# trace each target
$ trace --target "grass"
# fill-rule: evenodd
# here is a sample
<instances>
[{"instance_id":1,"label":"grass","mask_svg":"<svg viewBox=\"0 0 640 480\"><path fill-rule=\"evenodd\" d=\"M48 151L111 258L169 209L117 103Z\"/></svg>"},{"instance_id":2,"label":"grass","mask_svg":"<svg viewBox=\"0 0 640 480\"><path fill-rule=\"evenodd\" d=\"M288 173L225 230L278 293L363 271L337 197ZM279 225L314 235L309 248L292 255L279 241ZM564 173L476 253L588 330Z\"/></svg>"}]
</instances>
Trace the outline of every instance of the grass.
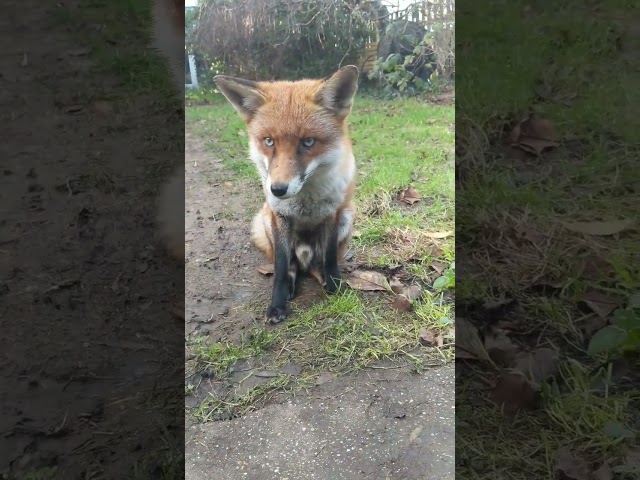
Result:
<instances>
[{"instance_id":1,"label":"grass","mask_svg":"<svg viewBox=\"0 0 640 480\"><path fill-rule=\"evenodd\" d=\"M414 100L382 101L364 96L357 98L350 122L358 168L356 238L352 240L353 260L362 268L386 272L401 265L402 281L408 285L420 285L423 291L411 312L399 313L391 308L392 295L372 294L349 289L340 295L317 298L311 305L293 301L293 316L275 329L257 326L239 342L208 343L205 339L195 339L188 347L192 354L188 367L190 373L209 371L216 383L235 382L235 391L210 392L191 412L203 421L243 415L283 392L291 394L310 388L327 372L343 374L391 361L415 371L452 360L451 327L453 321L451 294L431 288L437 275L432 266L433 261L448 266L454 259L453 235L438 239L429 238L429 232L452 232L454 228L454 171L453 167L454 109L451 105L435 105ZM186 108L187 133L203 139L213 155L220 159L230 176L250 183L259 191L259 181L254 165L247 160L247 143L242 119L219 95L200 92L187 93L187 102L208 104ZM237 368L252 363L248 375L257 368L274 372L274 376L247 389L241 385L245 377L238 377ZM419 335L424 328L445 334L445 348L420 347ZM421 200L411 207L400 202L397 195L409 185L419 192ZM264 301L242 307L255 310L256 316L263 315ZM302 369L298 375L286 374L288 364ZM196 393L198 384L187 386L187 393Z\"/></svg>"},{"instance_id":2,"label":"grass","mask_svg":"<svg viewBox=\"0 0 640 480\"><path fill-rule=\"evenodd\" d=\"M561 350L560 376L544 389L541 407L519 413L515 418L504 415L490 398L497 372L477 363L464 363L457 371L457 473L463 479L508 479L554 478L558 448L565 446L595 465L604 462L620 467L629 441L606 434L605 425L617 422L632 430L638 430L637 410L640 393L626 375L611 375L609 358L588 356L585 349L591 336L582 326L598 317L578 304L588 289L627 299L638 287L637 230L608 237L588 237L566 230L565 222L637 217L639 173L633 166L638 159L640 130L630 108L637 103L638 68L629 68L625 52L633 41L622 32L638 16L638 6L634 2L611 0L590 3L571 1L550 12L524 1L462 5L457 28L470 43L463 42L457 52L460 78L457 85L457 145L461 153L456 218L459 261L466 266L465 275L458 277L456 300L461 308L475 301L511 298L518 302L517 314L523 330L511 335L524 350L547 345ZM536 159L499 147L513 126L530 110L550 121L559 136L560 146ZM638 357L633 355L625 360L637 371ZM593 386L604 381L611 387L603 391ZM587 275L584 266L603 264ZM492 318L476 318L481 329ZM597 65L608 64L606 72Z\"/></svg>"}]
</instances>

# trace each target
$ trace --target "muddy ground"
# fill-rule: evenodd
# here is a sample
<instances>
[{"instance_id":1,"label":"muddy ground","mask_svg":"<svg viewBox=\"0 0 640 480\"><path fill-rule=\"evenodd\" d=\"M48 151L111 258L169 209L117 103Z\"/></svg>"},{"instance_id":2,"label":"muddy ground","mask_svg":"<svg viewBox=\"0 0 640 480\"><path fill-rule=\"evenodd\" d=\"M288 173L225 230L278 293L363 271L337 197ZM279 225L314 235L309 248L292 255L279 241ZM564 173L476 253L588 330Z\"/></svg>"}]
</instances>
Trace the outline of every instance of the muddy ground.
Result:
<instances>
[{"instance_id":1,"label":"muddy ground","mask_svg":"<svg viewBox=\"0 0 640 480\"><path fill-rule=\"evenodd\" d=\"M178 99L172 104L152 91L134 93L122 77L96 68L110 65L109 55L125 58L131 51L146 55L148 38L141 34L145 20L133 16L119 17L123 29L131 22L130 38L114 36L99 59L89 41L105 34L111 7L95 2L89 5L74 0L44 6L38 1L5 1L0 19L1 44L5 46L0 59L0 115L2 123L0 190L0 374L0 472L8 478L133 478L158 478L159 473L181 476L183 353L182 324L171 315L172 305L181 300L183 267L168 259L155 238L155 201L159 185L181 161L179 137L183 113ZM102 20L92 24L82 19L88 8Z\"/></svg>"}]
</instances>

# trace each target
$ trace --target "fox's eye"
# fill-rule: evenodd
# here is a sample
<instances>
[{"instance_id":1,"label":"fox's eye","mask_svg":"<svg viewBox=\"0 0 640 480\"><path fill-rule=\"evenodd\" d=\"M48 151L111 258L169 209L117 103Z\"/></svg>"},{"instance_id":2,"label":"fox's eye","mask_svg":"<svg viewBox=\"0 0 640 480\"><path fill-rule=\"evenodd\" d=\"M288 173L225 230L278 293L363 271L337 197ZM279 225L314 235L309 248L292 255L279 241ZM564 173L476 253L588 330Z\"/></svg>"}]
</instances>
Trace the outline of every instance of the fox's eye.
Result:
<instances>
[{"instance_id":1,"label":"fox's eye","mask_svg":"<svg viewBox=\"0 0 640 480\"><path fill-rule=\"evenodd\" d=\"M273 147L274 143L274 140L270 137L266 137L265 139L264 137L264 142L265 146L269 147Z\"/></svg>"},{"instance_id":2,"label":"fox's eye","mask_svg":"<svg viewBox=\"0 0 640 480\"><path fill-rule=\"evenodd\" d=\"M315 139L314 138L308 137L309 138L304 138L302 141L303 146L304 146L308 148L312 147L315 143Z\"/></svg>"}]
</instances>

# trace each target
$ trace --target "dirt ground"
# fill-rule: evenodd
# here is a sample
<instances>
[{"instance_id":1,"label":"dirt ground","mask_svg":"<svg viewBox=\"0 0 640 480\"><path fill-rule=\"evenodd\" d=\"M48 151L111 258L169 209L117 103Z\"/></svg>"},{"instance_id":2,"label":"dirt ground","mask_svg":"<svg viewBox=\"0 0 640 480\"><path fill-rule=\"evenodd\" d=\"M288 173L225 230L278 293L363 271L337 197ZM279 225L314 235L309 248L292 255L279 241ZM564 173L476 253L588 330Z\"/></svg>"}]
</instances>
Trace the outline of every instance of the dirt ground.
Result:
<instances>
[{"instance_id":1,"label":"dirt ground","mask_svg":"<svg viewBox=\"0 0 640 480\"><path fill-rule=\"evenodd\" d=\"M88 40L104 30L104 25L60 20L77 18L88 7L74 0L46 7L35 1L6 1L0 20L3 52L0 56L0 97L3 139L0 143L0 322L1 334L0 441L0 471L4 478L134 478L159 478L159 474L181 476L183 368L182 325L170 314L173 303L181 299L183 267L170 261L158 246L154 223L157 189L181 157L171 138L183 133L170 125L180 125L183 117L178 98L173 106L152 93L131 95L123 80L116 75L96 73L97 61L87 43L78 43L80 37ZM134 24L134 38L114 38L109 51L115 56L134 50L145 52L147 40Z\"/></svg>"}]
</instances>

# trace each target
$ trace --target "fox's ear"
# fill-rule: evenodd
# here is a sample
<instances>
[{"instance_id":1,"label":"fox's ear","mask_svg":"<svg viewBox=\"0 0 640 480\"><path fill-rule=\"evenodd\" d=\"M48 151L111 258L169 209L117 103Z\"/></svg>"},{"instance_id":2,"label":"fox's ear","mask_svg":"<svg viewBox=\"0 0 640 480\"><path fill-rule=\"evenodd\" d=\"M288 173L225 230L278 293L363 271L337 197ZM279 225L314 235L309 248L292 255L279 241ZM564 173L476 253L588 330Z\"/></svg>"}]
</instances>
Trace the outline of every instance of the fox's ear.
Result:
<instances>
[{"instance_id":1,"label":"fox's ear","mask_svg":"<svg viewBox=\"0 0 640 480\"><path fill-rule=\"evenodd\" d=\"M357 88L359 73L357 67L352 65L343 67L332 75L324 79L324 82L316 96L316 100L318 104L336 113L338 116L345 117L349 114Z\"/></svg>"},{"instance_id":2,"label":"fox's ear","mask_svg":"<svg viewBox=\"0 0 640 480\"><path fill-rule=\"evenodd\" d=\"M259 108L264 104L265 98L256 82L223 75L214 76L214 81L219 89L228 100L243 119L247 122L251 120Z\"/></svg>"}]
</instances>

